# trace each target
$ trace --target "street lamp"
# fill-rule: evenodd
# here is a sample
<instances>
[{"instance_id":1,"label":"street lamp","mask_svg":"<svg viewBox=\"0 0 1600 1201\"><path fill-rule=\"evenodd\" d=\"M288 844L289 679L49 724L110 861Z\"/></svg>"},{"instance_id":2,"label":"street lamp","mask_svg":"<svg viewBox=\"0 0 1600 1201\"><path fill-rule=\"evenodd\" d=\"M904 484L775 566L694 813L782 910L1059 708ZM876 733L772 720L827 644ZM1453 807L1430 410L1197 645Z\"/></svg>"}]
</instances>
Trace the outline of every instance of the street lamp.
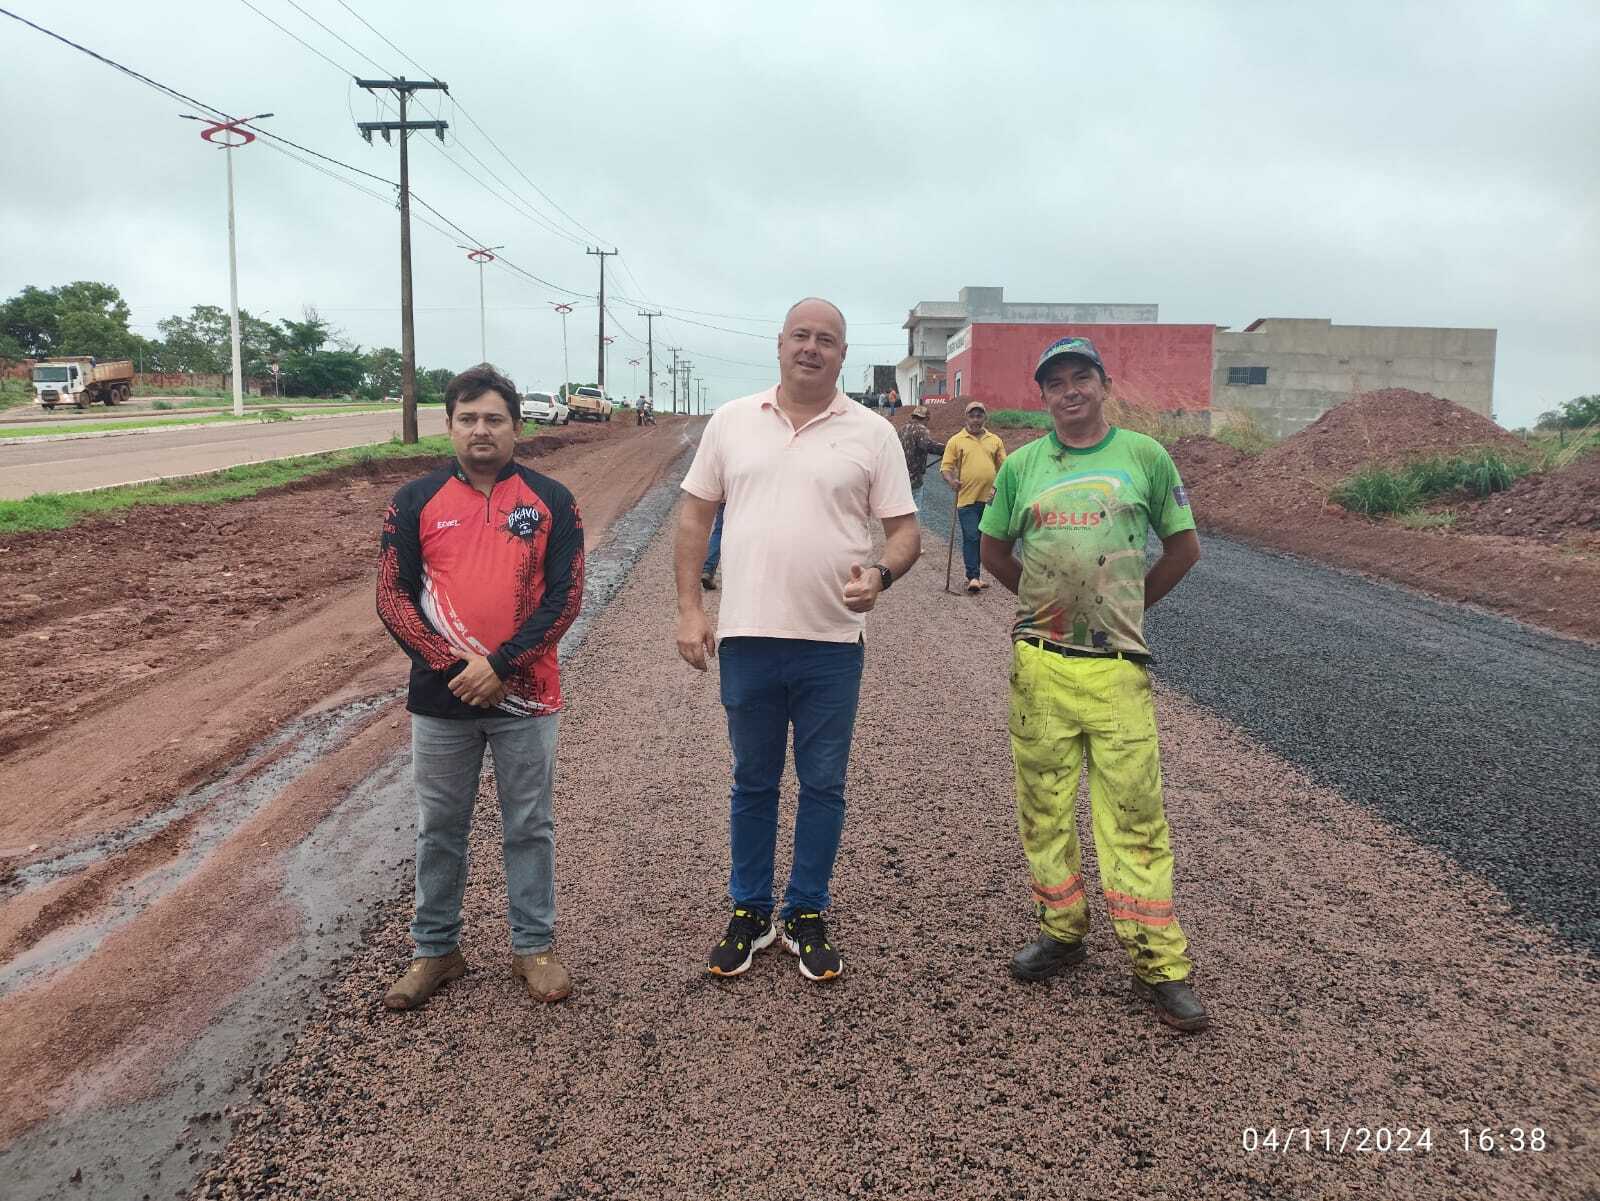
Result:
<instances>
[{"instance_id":1,"label":"street lamp","mask_svg":"<svg viewBox=\"0 0 1600 1201\"><path fill-rule=\"evenodd\" d=\"M251 117L214 122L213 119L181 114L182 118L211 123L199 134L204 140L226 151L228 208L228 231L230 294L231 354L233 403L233 415L240 418L244 415L237 273L234 191L231 150L247 145L255 140L257 135L242 127L248 123L271 117L273 113L262 113ZM230 134L239 136L239 141L223 140Z\"/></svg>"},{"instance_id":2,"label":"street lamp","mask_svg":"<svg viewBox=\"0 0 1600 1201\"><path fill-rule=\"evenodd\" d=\"M563 355L563 365L564 377L559 393L565 400L567 389L571 380L570 369L567 356L567 328L566 319L568 315L574 311L574 305L565 303L553 303L553 307L562 319Z\"/></svg>"},{"instance_id":3,"label":"street lamp","mask_svg":"<svg viewBox=\"0 0 1600 1201\"><path fill-rule=\"evenodd\" d=\"M608 378L610 374L609 369L609 346L616 340L614 336L608 335L603 337L604 349L604 357L602 369Z\"/></svg>"},{"instance_id":4,"label":"street lamp","mask_svg":"<svg viewBox=\"0 0 1600 1201\"><path fill-rule=\"evenodd\" d=\"M504 248L503 244L492 247L470 247L458 243L458 248L467 251L467 258L478 265L480 281L480 340L481 362L487 362L486 341L486 314L484 292L484 279L483 270L486 263L495 260L496 256L491 252Z\"/></svg>"}]
</instances>

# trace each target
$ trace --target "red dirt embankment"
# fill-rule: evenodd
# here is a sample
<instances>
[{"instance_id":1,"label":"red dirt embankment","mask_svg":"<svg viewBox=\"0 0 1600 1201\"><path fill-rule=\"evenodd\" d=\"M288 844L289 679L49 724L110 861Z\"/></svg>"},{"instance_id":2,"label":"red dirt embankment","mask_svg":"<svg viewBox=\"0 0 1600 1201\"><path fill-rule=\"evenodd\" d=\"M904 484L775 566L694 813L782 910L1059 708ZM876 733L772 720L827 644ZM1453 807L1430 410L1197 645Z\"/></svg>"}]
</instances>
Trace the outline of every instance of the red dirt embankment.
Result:
<instances>
[{"instance_id":1,"label":"red dirt embankment","mask_svg":"<svg viewBox=\"0 0 1600 1201\"><path fill-rule=\"evenodd\" d=\"M1366 464L1397 465L1427 455L1458 455L1488 449L1508 458L1528 458L1527 445L1487 419L1432 395L1395 389L1363 394L1333 409L1310 426L1257 456L1245 455L1212 438L1193 436L1177 440L1172 453L1191 493L1200 527L1389 579L1434 595L1479 605L1577 637L1600 641L1600 609L1590 599L1600 591L1600 546L1581 532L1594 529L1600 498L1594 463L1582 460L1557 474L1527 477L1514 488L1465 509L1455 528L1415 529L1350 513L1326 499L1331 488Z\"/></svg>"},{"instance_id":2,"label":"red dirt embankment","mask_svg":"<svg viewBox=\"0 0 1600 1201\"><path fill-rule=\"evenodd\" d=\"M13 667L0 680L0 991L0 1147L53 1112L136 1096L295 933L300 911L282 891L282 860L361 779L409 737L401 713L380 705L352 725L309 771L279 787L237 829L201 854L196 829L238 803L228 789L192 813L165 820L186 788L211 779L298 716L402 688L407 663L376 619L373 590L381 515L397 486L435 467L435 459L363 465L224 505L137 508L59 531L13 537L0 551L0 659ZM517 452L573 489L591 549L682 452L688 423L665 418L653 429L618 424L542 435ZM278 752L269 745L238 781L269 771ZM158 878L173 871L182 877L163 892ZM33 975L3 980L21 962Z\"/></svg>"}]
</instances>

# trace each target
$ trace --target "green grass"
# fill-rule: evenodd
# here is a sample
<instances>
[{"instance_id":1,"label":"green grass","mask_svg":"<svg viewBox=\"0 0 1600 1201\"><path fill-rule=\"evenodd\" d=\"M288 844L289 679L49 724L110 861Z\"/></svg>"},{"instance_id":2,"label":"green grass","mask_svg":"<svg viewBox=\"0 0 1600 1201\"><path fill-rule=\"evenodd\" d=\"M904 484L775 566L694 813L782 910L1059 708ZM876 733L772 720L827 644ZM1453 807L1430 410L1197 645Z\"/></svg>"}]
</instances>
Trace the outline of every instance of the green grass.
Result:
<instances>
[{"instance_id":1,"label":"green grass","mask_svg":"<svg viewBox=\"0 0 1600 1201\"><path fill-rule=\"evenodd\" d=\"M266 421L284 421L293 419L281 410L268 410L236 419L231 413L194 416L139 418L109 421L87 421L12 429L0 428L0 438L20 438L130 430L157 429L174 426L190 426L241 421L254 424Z\"/></svg>"},{"instance_id":2,"label":"green grass","mask_svg":"<svg viewBox=\"0 0 1600 1201\"><path fill-rule=\"evenodd\" d=\"M303 480L350 464L420 457L436 458L452 456L453 450L448 436L425 437L412 446L393 441L308 456L246 465L190 477L76 493L43 493L22 500L0 501L0 536L68 527L88 517L144 505L213 504L246 498L268 489Z\"/></svg>"},{"instance_id":3,"label":"green grass","mask_svg":"<svg viewBox=\"0 0 1600 1201\"><path fill-rule=\"evenodd\" d=\"M0 410L33 403L34 391L28 379L0 379Z\"/></svg>"},{"instance_id":4,"label":"green grass","mask_svg":"<svg viewBox=\"0 0 1600 1201\"><path fill-rule=\"evenodd\" d=\"M1247 455L1257 455L1276 445L1279 440L1271 436L1258 421L1253 413L1247 410L1235 409L1231 410L1220 410L1213 414L1214 419L1221 418L1221 424L1214 424L1213 438Z\"/></svg>"},{"instance_id":5,"label":"green grass","mask_svg":"<svg viewBox=\"0 0 1600 1201\"><path fill-rule=\"evenodd\" d=\"M1467 456L1432 456L1414 461L1397 470L1370 465L1338 484L1330 494L1331 499L1350 511L1375 516L1411 513L1429 499L1460 493L1480 498L1506 489L1533 468L1528 462L1509 460L1490 450Z\"/></svg>"},{"instance_id":6,"label":"green grass","mask_svg":"<svg viewBox=\"0 0 1600 1201\"><path fill-rule=\"evenodd\" d=\"M992 411L988 416L988 425L1004 428L1020 428L1049 429L1053 427L1053 422L1048 412L1040 410L1003 410Z\"/></svg>"},{"instance_id":7,"label":"green grass","mask_svg":"<svg viewBox=\"0 0 1600 1201\"><path fill-rule=\"evenodd\" d=\"M1457 515L1451 511L1431 512L1417 510L1398 514L1395 519L1402 527L1413 529L1428 529L1449 528L1455 524Z\"/></svg>"}]
</instances>

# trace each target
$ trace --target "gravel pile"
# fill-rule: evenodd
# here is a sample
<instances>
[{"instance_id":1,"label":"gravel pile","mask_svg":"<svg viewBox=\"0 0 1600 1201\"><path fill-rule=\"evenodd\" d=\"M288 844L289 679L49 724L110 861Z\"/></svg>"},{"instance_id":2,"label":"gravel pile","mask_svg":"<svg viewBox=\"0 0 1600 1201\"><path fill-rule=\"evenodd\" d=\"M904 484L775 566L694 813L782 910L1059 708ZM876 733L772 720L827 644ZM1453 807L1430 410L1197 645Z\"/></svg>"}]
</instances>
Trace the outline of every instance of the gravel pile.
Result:
<instances>
[{"instance_id":1,"label":"gravel pile","mask_svg":"<svg viewBox=\"0 0 1600 1201\"><path fill-rule=\"evenodd\" d=\"M1593 536L1600 532L1600 454L1590 451L1560 470L1525 476L1504 493L1495 494L1467 507L1455 528L1466 532L1529 536L1558 542L1573 534Z\"/></svg>"},{"instance_id":2,"label":"gravel pile","mask_svg":"<svg viewBox=\"0 0 1600 1201\"><path fill-rule=\"evenodd\" d=\"M1009 597L942 595L942 564L925 563L890 593L872 623L833 926L848 972L827 989L808 984L776 948L739 981L712 982L702 963L725 920L727 757L716 680L681 665L672 649L669 538L658 538L571 665L558 780L560 945L578 989L561 1007L534 1008L510 980L491 783L481 803L463 946L476 970L416 1014L386 1015L379 998L408 956L409 897L397 897L284 1060L268 1074L198 1196L299 1198L793 1196L994 1197L1589 1197L1600 1187L1599 1107L1592 1076L1600 1029L1584 979L1595 959L1514 918L1502 893L1166 687L1160 691L1181 911L1216 1025L1202 1037L1172 1035L1128 996L1126 965L1100 910L1087 964L1048 986L1013 984L1004 962L1035 930L1014 822L1005 711ZM1342 1132L1358 1125L1433 1129L1431 1153L1248 1152L1249 1132L1294 1126ZM1463 1152L1456 1126L1542 1126L1550 1150L1524 1155ZM1259 670L1294 674L1303 649L1287 645ZM1245 626L1273 606L1269 593L1238 617Z\"/></svg>"}]
</instances>

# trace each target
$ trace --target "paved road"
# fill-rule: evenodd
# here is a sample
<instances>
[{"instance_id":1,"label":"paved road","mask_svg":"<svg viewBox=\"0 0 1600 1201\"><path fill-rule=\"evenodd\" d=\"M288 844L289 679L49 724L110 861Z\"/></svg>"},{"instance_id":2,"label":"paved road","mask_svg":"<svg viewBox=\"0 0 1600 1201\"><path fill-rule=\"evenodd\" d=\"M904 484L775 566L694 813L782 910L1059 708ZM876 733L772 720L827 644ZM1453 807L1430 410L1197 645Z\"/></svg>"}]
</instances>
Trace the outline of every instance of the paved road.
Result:
<instances>
[{"instance_id":1,"label":"paved road","mask_svg":"<svg viewBox=\"0 0 1600 1201\"><path fill-rule=\"evenodd\" d=\"M19 499L45 491L81 491L169 476L185 475L266 460L385 441L401 432L401 415L397 412L381 412L326 419L233 426L209 426L180 431L166 431L0 446L0 499ZM443 433L443 408L422 408L418 423L422 435Z\"/></svg>"},{"instance_id":2,"label":"paved road","mask_svg":"<svg viewBox=\"0 0 1600 1201\"><path fill-rule=\"evenodd\" d=\"M1591 849L1600 845L1600 710L1600 649L1534 631L1520 624L1344 572L1207 534L1202 562L1171 597L1151 613L1147 633L1157 657L1157 675L1335 790L1498 885L1517 907L1592 950L1600 951L1600 878ZM942 534L949 529L950 491L931 471L922 496L925 523ZM943 572L943 542L932 569Z\"/></svg>"}]
</instances>

